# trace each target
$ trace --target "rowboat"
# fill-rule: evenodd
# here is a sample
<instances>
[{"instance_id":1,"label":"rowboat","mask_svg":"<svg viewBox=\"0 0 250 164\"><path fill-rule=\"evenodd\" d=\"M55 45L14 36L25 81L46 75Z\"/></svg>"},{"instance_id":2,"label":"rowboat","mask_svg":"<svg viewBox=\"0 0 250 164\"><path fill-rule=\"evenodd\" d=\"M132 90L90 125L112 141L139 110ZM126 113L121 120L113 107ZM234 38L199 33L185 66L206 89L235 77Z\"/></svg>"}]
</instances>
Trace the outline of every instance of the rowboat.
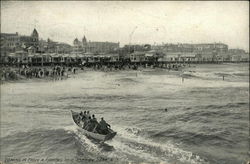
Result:
<instances>
[{"instance_id":1,"label":"rowboat","mask_svg":"<svg viewBox=\"0 0 250 164\"><path fill-rule=\"evenodd\" d=\"M81 127L81 124L78 124L75 118L80 114L71 110L71 113L74 124L75 124L80 132L86 136L90 137L97 140L104 142L104 141L111 140L117 133L115 132L111 129L109 129L109 133L105 135L92 132L86 130Z\"/></svg>"}]
</instances>

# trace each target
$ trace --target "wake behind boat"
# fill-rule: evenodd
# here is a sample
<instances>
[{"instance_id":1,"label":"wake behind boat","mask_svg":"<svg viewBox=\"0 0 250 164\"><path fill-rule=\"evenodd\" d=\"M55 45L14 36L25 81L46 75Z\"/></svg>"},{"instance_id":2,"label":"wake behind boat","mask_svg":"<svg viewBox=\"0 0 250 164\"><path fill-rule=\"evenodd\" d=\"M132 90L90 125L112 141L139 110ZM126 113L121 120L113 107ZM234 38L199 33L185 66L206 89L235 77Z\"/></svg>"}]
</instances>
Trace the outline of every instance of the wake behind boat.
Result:
<instances>
[{"instance_id":1,"label":"wake behind boat","mask_svg":"<svg viewBox=\"0 0 250 164\"><path fill-rule=\"evenodd\" d=\"M81 133L87 136L92 138L103 142L109 140L111 140L116 134L117 133L112 130L113 129L108 128L105 132L104 134L103 132L101 133L96 131L96 126L93 131L92 129L91 131L86 129L86 128L87 127L83 128L83 122L79 120L80 113L76 112L75 112L71 110L72 117L75 124Z\"/></svg>"}]
</instances>

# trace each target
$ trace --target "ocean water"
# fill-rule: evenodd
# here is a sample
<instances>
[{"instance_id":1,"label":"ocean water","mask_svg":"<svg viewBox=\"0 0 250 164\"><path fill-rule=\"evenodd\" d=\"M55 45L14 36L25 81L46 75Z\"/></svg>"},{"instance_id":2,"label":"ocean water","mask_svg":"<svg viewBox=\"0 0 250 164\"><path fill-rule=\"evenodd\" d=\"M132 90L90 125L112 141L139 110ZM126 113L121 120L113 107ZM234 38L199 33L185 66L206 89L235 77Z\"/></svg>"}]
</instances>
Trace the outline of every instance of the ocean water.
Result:
<instances>
[{"instance_id":1,"label":"ocean water","mask_svg":"<svg viewBox=\"0 0 250 164\"><path fill-rule=\"evenodd\" d=\"M145 163L178 164L242 164L249 160L249 133L249 64L222 64L220 65L193 65L180 71L156 70L147 69L134 71L101 72L95 71L88 71L72 76L68 80L56 81L43 81L37 82L30 80L23 82L9 83L1 85L1 148L0 161L7 163ZM88 110L98 118L103 117L112 127L117 132L117 136L112 140L108 141L103 144L86 137L79 132L74 125L69 110L80 111Z\"/></svg>"}]
</instances>

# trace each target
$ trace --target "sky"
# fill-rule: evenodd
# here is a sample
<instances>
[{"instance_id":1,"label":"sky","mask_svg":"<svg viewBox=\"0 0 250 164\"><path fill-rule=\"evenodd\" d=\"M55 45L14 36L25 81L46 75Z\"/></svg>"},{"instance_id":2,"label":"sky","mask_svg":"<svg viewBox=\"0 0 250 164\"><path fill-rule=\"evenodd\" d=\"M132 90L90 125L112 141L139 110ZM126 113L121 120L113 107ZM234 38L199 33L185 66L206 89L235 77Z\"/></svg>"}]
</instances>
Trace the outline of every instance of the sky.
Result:
<instances>
[{"instance_id":1,"label":"sky","mask_svg":"<svg viewBox=\"0 0 250 164\"><path fill-rule=\"evenodd\" d=\"M41 38L45 39L49 38L55 41L68 43L72 45L75 38L82 39L85 34L88 41L99 41L120 42L121 47L125 44L143 44L147 43L151 44L174 43L208 43L221 42L229 45L229 48L242 48L249 52L249 1L192 1L140 1L1 1L1 33L13 33L17 32L22 35L30 35L34 28L36 28Z\"/></svg>"}]
</instances>

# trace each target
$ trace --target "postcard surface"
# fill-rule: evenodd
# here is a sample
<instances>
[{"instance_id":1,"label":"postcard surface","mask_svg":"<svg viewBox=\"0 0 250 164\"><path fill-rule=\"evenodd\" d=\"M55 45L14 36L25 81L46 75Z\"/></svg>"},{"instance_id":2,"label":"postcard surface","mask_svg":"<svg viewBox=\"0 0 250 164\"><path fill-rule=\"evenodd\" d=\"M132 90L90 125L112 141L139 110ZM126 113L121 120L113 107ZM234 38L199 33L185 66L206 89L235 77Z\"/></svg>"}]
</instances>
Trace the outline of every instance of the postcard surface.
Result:
<instances>
[{"instance_id":1,"label":"postcard surface","mask_svg":"<svg viewBox=\"0 0 250 164\"><path fill-rule=\"evenodd\" d=\"M249 2L183 1L75 1L1 1L1 53L0 60L1 96L0 103L1 109L0 130L0 163L7 164L105 164L245 164L249 162Z\"/></svg>"}]
</instances>

